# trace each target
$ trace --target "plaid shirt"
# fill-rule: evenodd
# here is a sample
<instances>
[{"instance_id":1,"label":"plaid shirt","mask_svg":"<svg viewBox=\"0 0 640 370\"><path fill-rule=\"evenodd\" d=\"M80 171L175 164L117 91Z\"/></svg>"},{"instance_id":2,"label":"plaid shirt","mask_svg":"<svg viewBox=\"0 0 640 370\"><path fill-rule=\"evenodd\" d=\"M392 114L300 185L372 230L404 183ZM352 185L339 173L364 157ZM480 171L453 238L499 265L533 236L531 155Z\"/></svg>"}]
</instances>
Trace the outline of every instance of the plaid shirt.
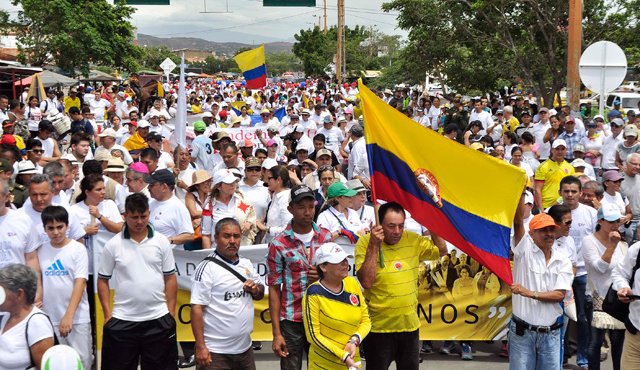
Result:
<instances>
[{"instance_id":1,"label":"plaid shirt","mask_svg":"<svg viewBox=\"0 0 640 370\"><path fill-rule=\"evenodd\" d=\"M570 161L574 159L573 151L576 145L579 143L583 136L576 131L569 133L565 131L558 136L558 139L564 139L567 144L567 152L564 158Z\"/></svg>"},{"instance_id":2,"label":"plaid shirt","mask_svg":"<svg viewBox=\"0 0 640 370\"><path fill-rule=\"evenodd\" d=\"M267 282L269 286L282 284L281 291L280 311L279 315L281 320L287 320L298 322L303 322L302 305L302 298L308 285L307 272L313 265L313 259L316 249L321 245L332 240L331 232L313 223L312 227L314 234L310 244L310 248L306 249L304 243L295 236L290 222L283 232L271 241L268 246L267 264L268 268Z\"/></svg>"}]
</instances>

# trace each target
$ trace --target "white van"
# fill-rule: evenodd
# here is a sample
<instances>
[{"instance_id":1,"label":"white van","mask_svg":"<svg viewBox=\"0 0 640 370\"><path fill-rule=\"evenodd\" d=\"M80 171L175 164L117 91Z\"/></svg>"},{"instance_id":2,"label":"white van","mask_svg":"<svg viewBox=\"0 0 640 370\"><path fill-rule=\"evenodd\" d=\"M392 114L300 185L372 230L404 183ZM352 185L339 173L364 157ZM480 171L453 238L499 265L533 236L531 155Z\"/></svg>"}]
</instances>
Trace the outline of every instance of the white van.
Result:
<instances>
[{"instance_id":1,"label":"white van","mask_svg":"<svg viewBox=\"0 0 640 370\"><path fill-rule=\"evenodd\" d=\"M625 112L629 110L633 110L638 113L639 108L638 103L640 103L640 93L620 92L613 92L607 96L605 106L610 109L614 109L614 101L618 100L621 104L621 107Z\"/></svg>"}]
</instances>

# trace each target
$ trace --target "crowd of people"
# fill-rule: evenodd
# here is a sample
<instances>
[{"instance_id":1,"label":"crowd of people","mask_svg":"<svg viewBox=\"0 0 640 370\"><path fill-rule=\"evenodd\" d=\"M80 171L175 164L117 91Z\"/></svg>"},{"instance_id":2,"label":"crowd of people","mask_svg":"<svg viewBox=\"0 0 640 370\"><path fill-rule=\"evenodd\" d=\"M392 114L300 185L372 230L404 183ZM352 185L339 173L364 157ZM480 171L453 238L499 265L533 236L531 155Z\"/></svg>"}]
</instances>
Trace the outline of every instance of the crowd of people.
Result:
<instances>
[{"instance_id":1,"label":"crowd of people","mask_svg":"<svg viewBox=\"0 0 640 370\"><path fill-rule=\"evenodd\" d=\"M633 302L628 322L617 322L602 311L602 299L612 282L622 300L640 286L628 286L640 245L636 245L640 215L640 145L635 112L615 108L602 117L586 105L577 115L568 105L549 110L533 95L488 94L482 97L436 96L401 86L376 92L380 98L419 124L465 146L525 170L528 179L513 227L514 286L506 287L494 275L417 222L398 203L381 201L378 213L374 210L361 104L357 84L333 84L325 80L272 84L253 93L234 83L192 80L186 85L190 112L199 116L188 132L187 147L172 146L178 87L176 81L165 84L166 95L143 100L136 74L124 83L72 88L66 94L49 88L46 100L0 98L0 285L1 297L0 369L40 367L44 350L60 342L76 349L86 370L94 364L96 309L93 298L97 292L104 317L102 369L172 369L197 365L199 369L255 368L254 350L261 344L251 342L254 302L268 293L273 335L272 349L281 361L281 369L301 369L306 352L309 369L359 367L362 342L368 369L387 369L394 360L400 369L418 369L420 354L433 352L431 342L419 343L418 289L456 301L474 295L485 302L510 289L513 294L513 317L503 351L514 369L558 369L570 356L569 340L561 340L570 316L560 305L572 291L577 312L577 366L599 369L601 346L608 331L614 368L633 368L640 363L640 303ZM213 250L192 275L191 323L196 343L180 343L183 356L178 358L175 317L177 286L173 249ZM242 246L267 243L267 277L260 277L250 261L241 256ZM256 127L257 140L233 141L226 128ZM460 342L462 359L473 360L471 342ZM357 279L349 276L347 258L354 257ZM456 342L444 342L441 353L453 353ZM355 256L349 256L339 245L355 244Z\"/></svg>"}]
</instances>

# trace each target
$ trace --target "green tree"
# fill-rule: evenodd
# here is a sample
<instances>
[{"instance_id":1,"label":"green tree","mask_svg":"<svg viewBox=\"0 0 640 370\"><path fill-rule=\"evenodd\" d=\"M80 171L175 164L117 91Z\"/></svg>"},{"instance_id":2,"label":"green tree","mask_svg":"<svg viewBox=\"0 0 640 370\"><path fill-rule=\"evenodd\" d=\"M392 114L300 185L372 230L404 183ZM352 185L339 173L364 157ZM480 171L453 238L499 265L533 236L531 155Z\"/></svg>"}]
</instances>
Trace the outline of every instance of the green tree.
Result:
<instances>
[{"instance_id":1,"label":"green tree","mask_svg":"<svg viewBox=\"0 0 640 370\"><path fill-rule=\"evenodd\" d=\"M398 21L400 28L409 31L407 50L424 77L425 72L438 76L449 86L461 90L477 89L487 91L498 88L496 80L521 81L549 104L554 96L566 83L566 60L568 1L562 0L539 1L527 0L516 2L509 0L467 0L455 1L433 0L393 0L383 5L385 11L399 11ZM637 25L637 12L638 0L584 0L584 19L583 24L585 45L604 36L625 41L625 37L615 35L612 28L627 36L628 31L619 31L632 28L625 25L624 21Z\"/></svg>"},{"instance_id":2,"label":"green tree","mask_svg":"<svg viewBox=\"0 0 640 370\"><path fill-rule=\"evenodd\" d=\"M147 69L154 69L160 70L159 65L167 58L171 59L175 63L179 66L181 58L173 52L166 46L163 45L158 47L148 47L146 46L141 48L142 52L142 56L139 60L140 67Z\"/></svg>"},{"instance_id":3,"label":"green tree","mask_svg":"<svg viewBox=\"0 0 640 370\"><path fill-rule=\"evenodd\" d=\"M380 34L377 30L357 25L353 27L344 27L345 53L345 59L347 76L354 77L360 76L362 71L368 69L380 69L384 63L388 63L388 58L378 56L378 52L384 45L388 45L390 50L399 45L399 37ZM333 62L337 49L337 27L331 27L325 36L317 25L313 29L301 30L294 37L296 41L293 47L293 52L302 62L302 67L307 75L317 77L326 76L326 68Z\"/></svg>"},{"instance_id":4,"label":"green tree","mask_svg":"<svg viewBox=\"0 0 640 370\"><path fill-rule=\"evenodd\" d=\"M265 56L266 60L267 72L270 76L279 76L286 72L291 71L302 71L302 63L300 59L293 54L288 52L274 52L272 53L267 53Z\"/></svg>"},{"instance_id":5,"label":"green tree","mask_svg":"<svg viewBox=\"0 0 640 370\"><path fill-rule=\"evenodd\" d=\"M19 57L21 61L40 66L49 63L54 63L64 70L73 74L77 71L87 75L91 64L105 65L132 71L137 69L137 61L142 55L140 48L133 44L134 28L129 21L135 9L125 5L125 0L120 0L113 4L106 0L48 0L45 4L40 0L12 0L13 5L19 5L22 9L18 14L18 22L21 27L17 28L20 53Z\"/></svg>"},{"instance_id":6,"label":"green tree","mask_svg":"<svg viewBox=\"0 0 640 370\"><path fill-rule=\"evenodd\" d=\"M332 61L335 50L335 43L329 39L327 35L324 35L320 27L316 26L312 29L308 30L300 30L294 37L296 41L293 46L293 54L302 61L303 69L306 75L316 77L326 76L325 69Z\"/></svg>"}]
</instances>

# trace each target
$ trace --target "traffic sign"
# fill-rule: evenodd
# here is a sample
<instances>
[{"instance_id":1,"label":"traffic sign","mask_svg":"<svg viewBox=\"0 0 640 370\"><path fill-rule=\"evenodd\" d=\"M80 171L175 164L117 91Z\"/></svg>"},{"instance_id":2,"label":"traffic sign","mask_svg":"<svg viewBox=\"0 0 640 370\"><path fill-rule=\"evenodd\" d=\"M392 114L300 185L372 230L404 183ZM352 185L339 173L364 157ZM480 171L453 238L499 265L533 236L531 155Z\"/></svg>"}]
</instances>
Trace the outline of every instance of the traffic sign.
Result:
<instances>
[{"instance_id":1,"label":"traffic sign","mask_svg":"<svg viewBox=\"0 0 640 370\"><path fill-rule=\"evenodd\" d=\"M627 72L627 60L623 50L617 44L607 41L599 41L589 46L583 53L580 59L579 68L580 77L584 85L590 90L600 95L600 101L599 106L600 114L603 114L606 94L615 89L623 82Z\"/></svg>"},{"instance_id":2,"label":"traffic sign","mask_svg":"<svg viewBox=\"0 0 640 370\"><path fill-rule=\"evenodd\" d=\"M165 74L166 75L167 75L174 70L177 66L170 58L166 58L160 65L160 66L163 70Z\"/></svg>"}]
</instances>

